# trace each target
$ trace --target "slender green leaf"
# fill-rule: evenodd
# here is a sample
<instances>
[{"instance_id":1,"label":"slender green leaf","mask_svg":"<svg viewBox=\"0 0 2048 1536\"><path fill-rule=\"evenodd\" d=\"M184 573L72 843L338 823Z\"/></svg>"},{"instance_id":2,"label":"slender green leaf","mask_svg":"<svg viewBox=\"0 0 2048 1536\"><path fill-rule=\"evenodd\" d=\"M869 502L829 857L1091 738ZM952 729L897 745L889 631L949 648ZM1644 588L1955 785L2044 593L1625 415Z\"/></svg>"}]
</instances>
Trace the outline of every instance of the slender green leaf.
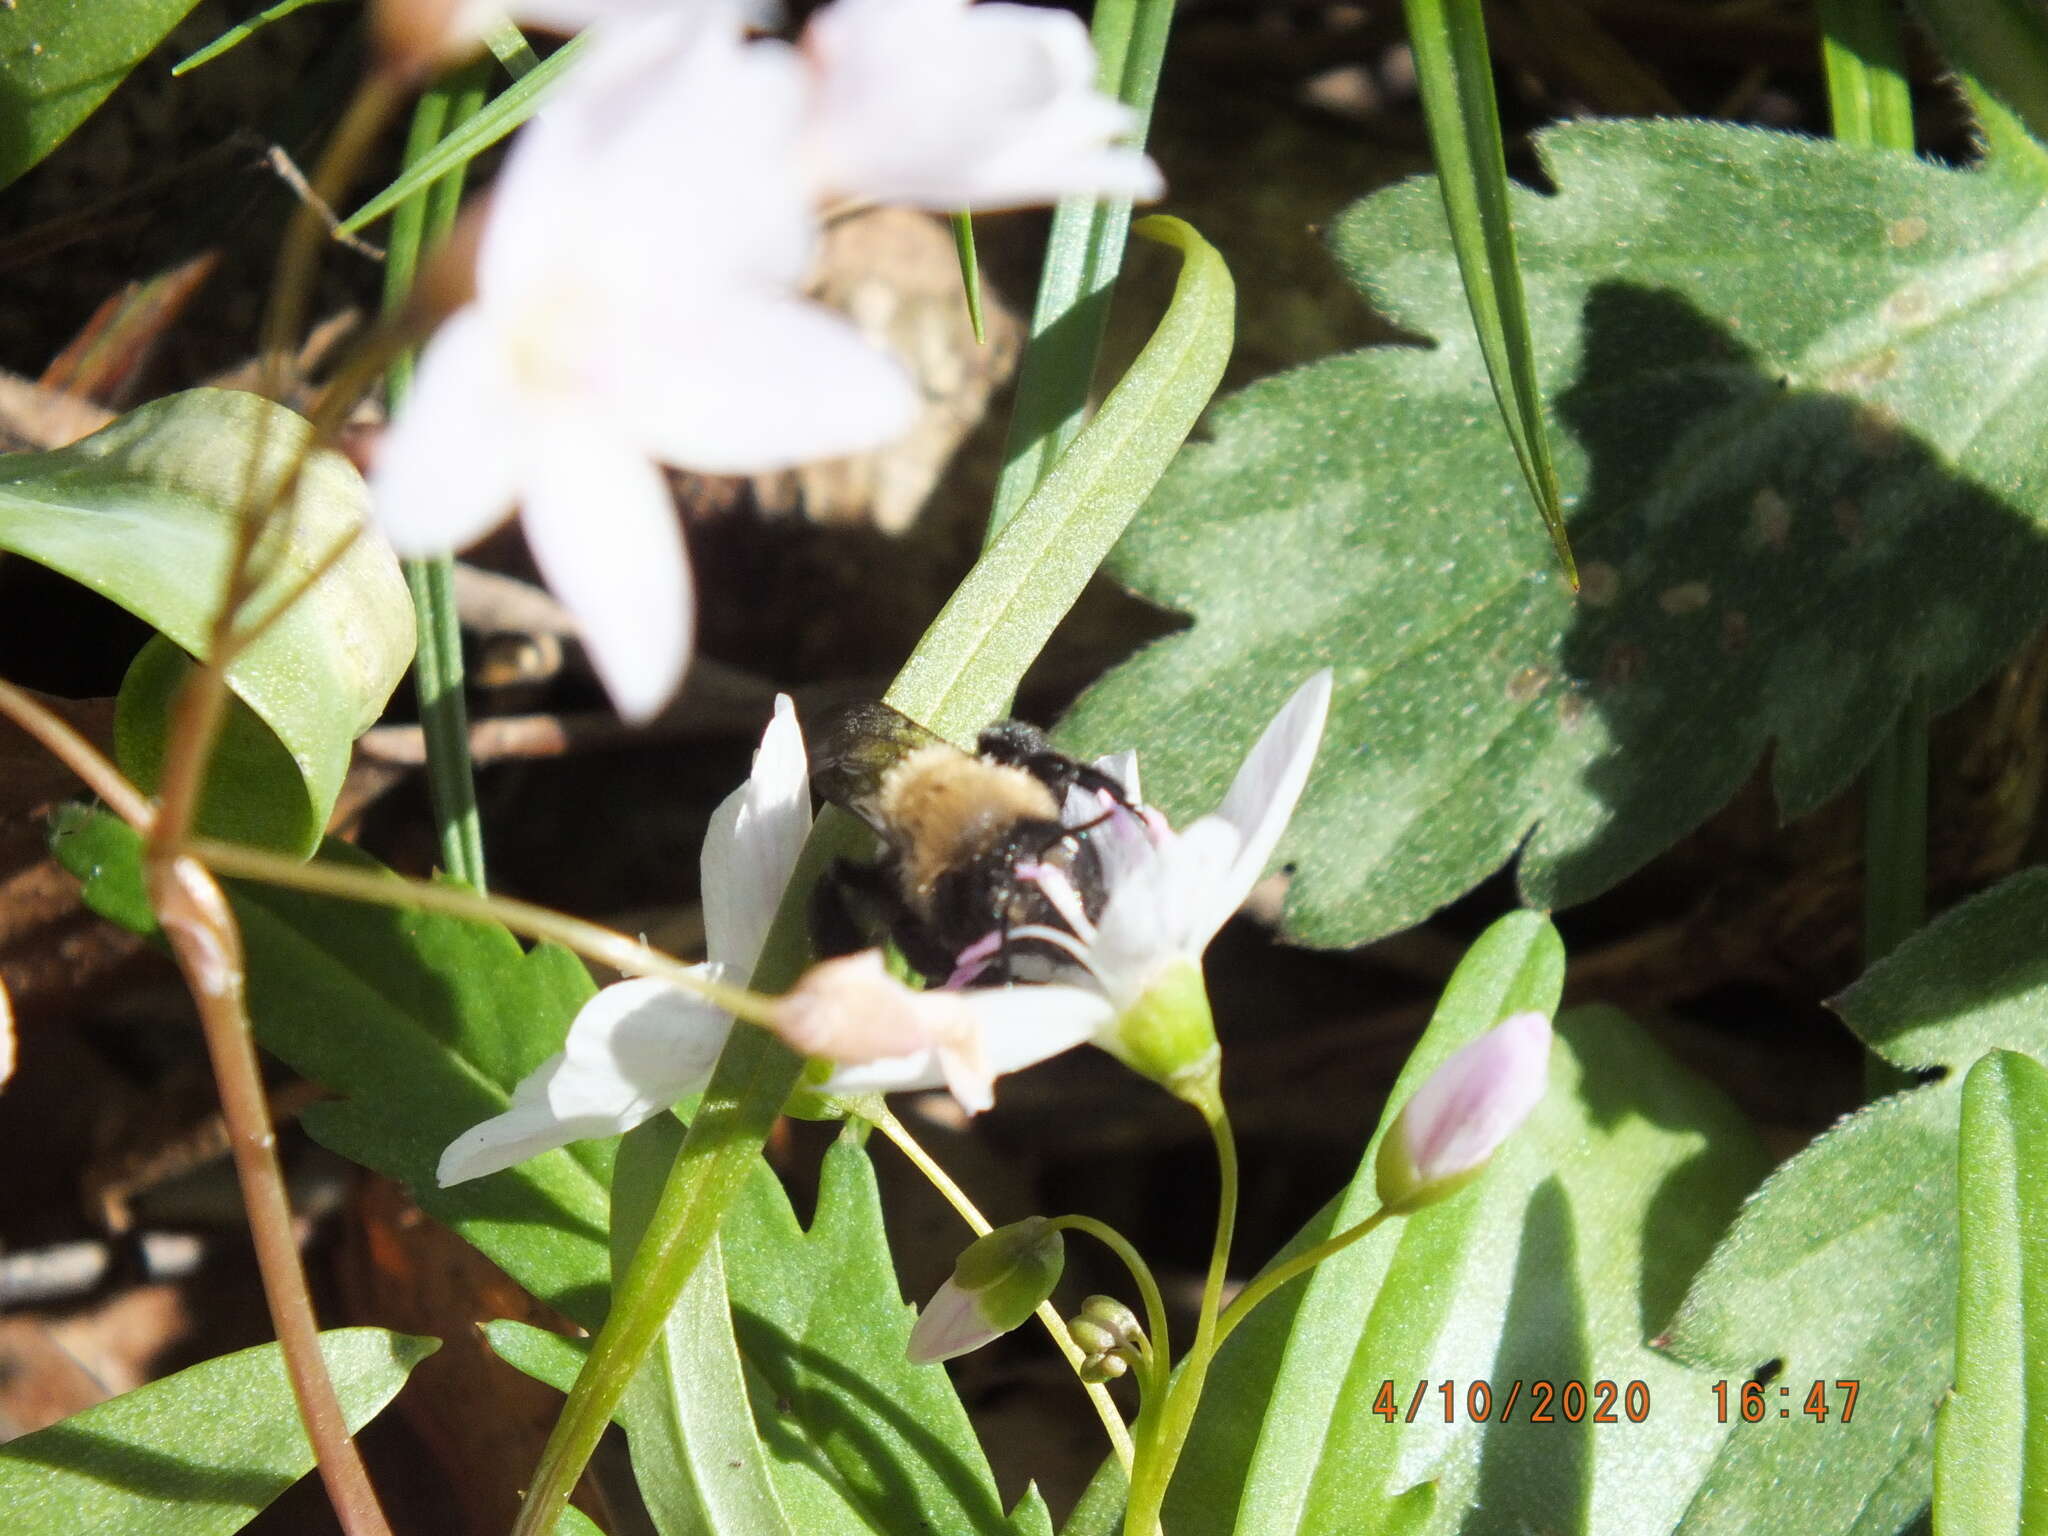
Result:
<instances>
[{"instance_id":1,"label":"slender green leaf","mask_svg":"<svg viewBox=\"0 0 2048 1536\"><path fill-rule=\"evenodd\" d=\"M1867 962L1883 957L1924 923L1926 914L1928 719L1917 688L1872 760L1865 785L1864 955ZM1915 143L1910 86L1906 75L1898 9L1892 0L1820 0L1824 60L1832 126L1839 141L1911 151Z\"/></svg>"},{"instance_id":2,"label":"slender green leaf","mask_svg":"<svg viewBox=\"0 0 2048 1536\"><path fill-rule=\"evenodd\" d=\"M2031 0L1916 0L1915 8L1945 56L1958 71L1988 91L2015 114L2037 140L2048 140L2048 17Z\"/></svg>"},{"instance_id":3,"label":"slender green leaf","mask_svg":"<svg viewBox=\"0 0 2048 1536\"><path fill-rule=\"evenodd\" d=\"M315 1464L277 1345L268 1344L207 1360L0 1446L0 1504L10 1536L224 1536L238 1530ZM438 1342L367 1327L328 1331L319 1342L349 1429L358 1431L396 1395L414 1365L438 1348Z\"/></svg>"},{"instance_id":4,"label":"slender green leaf","mask_svg":"<svg viewBox=\"0 0 2048 1536\"><path fill-rule=\"evenodd\" d=\"M1909 1074L1941 1069L1944 1078L1878 1102L1839 1124L1779 1169L1751 1201L1694 1283L1669 1337L1672 1353L1729 1381L1731 1413L1742 1384L1753 1377L1764 1382L1766 1413L1730 1435L1679 1530L1686 1536L1725 1532L1757 1536L1892 1533L1926 1506L1930 1493L1936 1408L1953 1380L1957 1281L1957 1149L1964 1071L1984 1052L2000 1048L2048 1056L2048 956L2039 939L2048 918L2048 871L2031 871L1942 916L1870 970L1836 1005L1849 1026L1890 1064ZM1819 1423L1802 1411L1815 1382L1824 1384L1829 1418ZM1847 1380L1859 1383L1853 1418L1842 1420Z\"/></svg>"},{"instance_id":5,"label":"slender green leaf","mask_svg":"<svg viewBox=\"0 0 2048 1536\"><path fill-rule=\"evenodd\" d=\"M13 181L63 141L191 9L196 0L19 0L0 9L0 188Z\"/></svg>"},{"instance_id":6,"label":"slender green leaf","mask_svg":"<svg viewBox=\"0 0 2048 1536\"><path fill-rule=\"evenodd\" d=\"M858 1523L811 1513L799 1527L785 1513L771 1476L769 1454L759 1438L728 1305L725 1271L716 1241L670 1311L660 1336L636 1373L615 1416L628 1434L637 1485L662 1536L698 1531L761 1533L848 1529ZM622 1271L646 1229L663 1181L681 1144L682 1129L670 1116L661 1116L627 1136L615 1165L611 1246L615 1272ZM764 1164L755 1177L775 1180Z\"/></svg>"},{"instance_id":7,"label":"slender green leaf","mask_svg":"<svg viewBox=\"0 0 2048 1536\"><path fill-rule=\"evenodd\" d=\"M1234 286L1224 261L1192 228L1180 221L1156 215L1139 223L1137 232L1177 248L1184 263L1169 308L1139 357L1089 424L961 583L892 686L887 700L941 734L966 735L1005 713L1017 683L1146 498L1205 408L1227 362L1233 333Z\"/></svg>"},{"instance_id":8,"label":"slender green leaf","mask_svg":"<svg viewBox=\"0 0 2048 1536\"><path fill-rule=\"evenodd\" d=\"M1082 425L1133 211L1129 202L1070 197L1056 207L1017 386L1004 456L985 536L991 544L1052 469ZM1173 12L1173 0L1097 0L1090 29L1098 61L1098 88L1136 113L1135 141L1142 144L1150 119Z\"/></svg>"},{"instance_id":9,"label":"slender green leaf","mask_svg":"<svg viewBox=\"0 0 2048 1536\"><path fill-rule=\"evenodd\" d=\"M1372 1234L1254 1313L1226 1344L1170 1503L1167 1527L1179 1536L1216 1532L1667 1532L1722 1437L1707 1382L1662 1359L1645 1345L1767 1160L1737 1113L1612 1010L1582 1009L1561 1016L1549 1095L1469 1191ZM1488 931L1461 966L1389 1101L1396 1107L1449 1052L1514 1010L1556 1006L1563 955L1547 922L1522 913ZM1297 1249L1372 1212L1376 1203L1373 1147L1352 1187L1295 1242ZM1588 1408L1578 1424L1553 1407L1551 1424L1531 1422L1539 1382L1588 1384ZM1593 1421L1601 1380L1614 1382L1613 1425ZM1407 1413L1420 1381L1430 1385L1414 1415ZM1484 1383L1492 1398L1475 1406L1471 1384ZM1448 1421L1440 1383L1456 1383ZM1633 1420L1625 1393L1641 1382ZM1388 1383L1396 1413L1383 1412Z\"/></svg>"},{"instance_id":10,"label":"slender green leaf","mask_svg":"<svg viewBox=\"0 0 2048 1536\"><path fill-rule=\"evenodd\" d=\"M1287 926L1309 942L1346 945L1409 925L1468 890L1519 850L1522 893L1546 909L1588 899L1643 864L1724 803L1769 748L1780 807L1801 815L1853 780L1917 686L1936 712L1967 695L2048 613L2048 217L2031 187L1878 151L1704 123L1575 124L1539 140L1558 195L1524 197L1516 221L1548 394L1571 433L1556 438L1587 590L1576 603L1555 579L1488 417L1486 374L1465 324L1439 198L1425 182L1379 193L1341 221L1336 248L1356 278L1406 329L1439 338L1436 348L1377 348L1266 380L1216 408L1118 547L1112 569L1146 596L1195 617L1191 629L1153 644L1086 695L1062 732L1072 750L1139 748L1149 796L1174 818L1212 807L1246 741L1302 676L1332 664L1339 679L1323 753L1280 854L1295 863Z\"/></svg>"},{"instance_id":11,"label":"slender green leaf","mask_svg":"<svg viewBox=\"0 0 2048 1536\"><path fill-rule=\"evenodd\" d=\"M1819 8L1823 34L1823 57L1834 136L1845 143L1913 149L1915 138L1910 87L1906 74L1898 8L1889 0L1821 0Z\"/></svg>"},{"instance_id":12,"label":"slender green leaf","mask_svg":"<svg viewBox=\"0 0 2048 1536\"><path fill-rule=\"evenodd\" d=\"M453 556L446 554L404 561L403 569L416 618L415 691L426 754L427 776L444 873L480 892L486 888L485 860L470 750L460 621L455 602ZM398 314L409 303L422 250L445 237L457 217L466 168L459 165L399 207L392 220L387 247L383 301L387 316ZM480 58L424 93L416 103L404 152L404 164L415 164L432 151L451 127L458 130L483 108L490 65ZM411 386L414 358L409 350L393 360L385 379L387 411L396 414ZM501 19L493 34L525 46L515 26Z\"/></svg>"},{"instance_id":13,"label":"slender green leaf","mask_svg":"<svg viewBox=\"0 0 2048 1536\"><path fill-rule=\"evenodd\" d=\"M974 339L978 345L986 345L985 315L972 215L964 212L951 216L957 254L961 270L964 295Z\"/></svg>"},{"instance_id":14,"label":"slender green leaf","mask_svg":"<svg viewBox=\"0 0 2048 1536\"><path fill-rule=\"evenodd\" d=\"M2048 1527L2048 1310L2048 1070L2024 1054L1990 1052L1972 1068L1964 1086L1958 1151L1959 1280L1956 1316L1955 1386L1936 1417L1934 1519L1940 1532L2034 1531Z\"/></svg>"},{"instance_id":15,"label":"slender green leaf","mask_svg":"<svg viewBox=\"0 0 2048 1536\"><path fill-rule=\"evenodd\" d=\"M141 617L191 655L208 647L253 466L259 486L272 487L302 453L311 429L302 418L253 394L199 389L150 403L68 448L0 457L0 547L57 570ZM250 607L264 615L350 537L348 552L233 662L227 677L233 690L277 736L305 779L306 810L294 843L301 853L316 846L347 769L353 740L377 718L412 654L412 613L396 561L380 537L365 527L368 495L359 475L340 454L321 449L307 458L288 511L277 514L255 557L268 572ZM123 763L153 788L146 771L156 753ZM132 713L124 735L133 746L144 726Z\"/></svg>"},{"instance_id":16,"label":"slender green leaf","mask_svg":"<svg viewBox=\"0 0 2048 1536\"><path fill-rule=\"evenodd\" d=\"M579 34L515 80L513 84L424 155L408 164L396 179L339 224L340 233L354 233L403 204L520 127L538 110L544 93L581 53L586 39Z\"/></svg>"},{"instance_id":17,"label":"slender green leaf","mask_svg":"<svg viewBox=\"0 0 2048 1536\"><path fill-rule=\"evenodd\" d=\"M178 77L222 55L256 32L310 5L324 3L329 0L277 0L277 2L253 17L231 26L212 42L179 61L171 70L172 77Z\"/></svg>"},{"instance_id":18,"label":"slender green leaf","mask_svg":"<svg viewBox=\"0 0 2048 1536\"><path fill-rule=\"evenodd\" d=\"M457 1135L507 1107L513 1087L560 1046L571 1018L595 989L576 957L550 945L527 951L502 928L238 882L227 883L247 951L250 1010L259 1043L299 1072L342 1096L309 1108L304 1121L316 1139L349 1158L405 1183L424 1209L475 1245L530 1292L588 1327L602 1319L608 1287L608 1186L615 1141L582 1141L491 1176L441 1189L434 1178L440 1154ZM52 845L59 860L85 883L84 896L94 910L141 933L154 927L142 894L138 839L128 827L101 812L61 819ZM330 844L322 856L362 868L375 865L347 845Z\"/></svg>"},{"instance_id":19,"label":"slender green leaf","mask_svg":"<svg viewBox=\"0 0 2048 1536\"><path fill-rule=\"evenodd\" d=\"M1573 588L1578 580L1547 436L1529 317L1517 255L1504 150L1480 0L1405 0L1404 10L1442 198L1466 296L1499 411L1530 492Z\"/></svg>"}]
</instances>

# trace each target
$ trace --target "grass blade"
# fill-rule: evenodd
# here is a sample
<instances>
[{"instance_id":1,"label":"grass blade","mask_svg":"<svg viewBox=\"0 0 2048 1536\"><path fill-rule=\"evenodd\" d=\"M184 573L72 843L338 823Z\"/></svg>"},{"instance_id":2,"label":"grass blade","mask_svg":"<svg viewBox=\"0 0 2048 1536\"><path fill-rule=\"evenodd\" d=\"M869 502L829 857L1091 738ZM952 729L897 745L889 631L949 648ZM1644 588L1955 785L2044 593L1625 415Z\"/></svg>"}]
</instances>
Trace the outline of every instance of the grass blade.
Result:
<instances>
[{"instance_id":1,"label":"grass blade","mask_svg":"<svg viewBox=\"0 0 2048 1536\"><path fill-rule=\"evenodd\" d=\"M1550 455L1509 205L1509 184L1480 0L1406 0L1405 11L1421 96L1453 244L1483 356L1516 457L1566 573L1576 591L1579 579L1565 527L1555 470Z\"/></svg>"},{"instance_id":2,"label":"grass blade","mask_svg":"<svg viewBox=\"0 0 2048 1536\"><path fill-rule=\"evenodd\" d=\"M1075 198L1060 203L1056 210L1023 359L1005 453L985 535L989 545L1050 472L1081 426L1132 218L1130 202ZM1098 0L1091 29L1099 63L1098 86L1138 113L1136 141L1142 144L1151 113L1173 10L1173 0Z\"/></svg>"}]
</instances>

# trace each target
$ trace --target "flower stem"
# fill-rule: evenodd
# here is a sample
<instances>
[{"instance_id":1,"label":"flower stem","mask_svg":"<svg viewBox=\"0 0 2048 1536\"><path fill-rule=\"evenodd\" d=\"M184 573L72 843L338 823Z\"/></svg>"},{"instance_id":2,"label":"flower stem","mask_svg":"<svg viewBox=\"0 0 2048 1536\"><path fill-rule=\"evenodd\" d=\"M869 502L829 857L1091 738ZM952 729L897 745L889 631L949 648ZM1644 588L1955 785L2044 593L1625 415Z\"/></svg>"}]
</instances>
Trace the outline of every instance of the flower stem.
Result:
<instances>
[{"instance_id":1,"label":"flower stem","mask_svg":"<svg viewBox=\"0 0 2048 1536\"><path fill-rule=\"evenodd\" d=\"M426 770L444 871L477 891L485 890L485 864L470 752L460 628L454 600L452 555L405 561L404 570L416 617L415 687L426 755ZM409 199L394 214L386 260L384 306L387 317L401 315L409 299L421 251L447 233L457 212L465 166L459 166ZM422 96L416 105L402 163L409 168L482 107L491 63L482 59ZM386 381L387 408L395 413L411 383L412 359L409 351L393 359Z\"/></svg>"},{"instance_id":2,"label":"flower stem","mask_svg":"<svg viewBox=\"0 0 2048 1536\"><path fill-rule=\"evenodd\" d=\"M1321 1242L1256 1277L1232 1302L1220 1318L1216 1341L1218 1348L1249 1313L1283 1285L1303 1275L1372 1232L1394 1213L1383 1207L1345 1231Z\"/></svg>"},{"instance_id":3,"label":"flower stem","mask_svg":"<svg viewBox=\"0 0 2048 1536\"><path fill-rule=\"evenodd\" d=\"M485 895L461 887L410 880L387 871L357 869L320 861L304 863L258 848L204 838L191 841L190 851L219 873L375 905L432 911L473 922L496 923L527 937L554 942L621 972L661 979L744 1021L766 1027L772 1024L775 999L754 991L714 981L684 963L616 930L527 902Z\"/></svg>"},{"instance_id":4,"label":"flower stem","mask_svg":"<svg viewBox=\"0 0 2048 1536\"><path fill-rule=\"evenodd\" d=\"M1165 1374L1170 1367L1171 1357L1169 1323L1163 1299L1151 1270L1132 1244L1111 1226L1094 1218L1081 1215L1069 1215L1054 1219L1053 1227L1083 1232L1110 1248L1122 1262L1138 1287L1147 1312L1148 1341L1153 1362L1140 1380L1144 1396L1151 1400L1165 1384Z\"/></svg>"},{"instance_id":5,"label":"flower stem","mask_svg":"<svg viewBox=\"0 0 2048 1536\"><path fill-rule=\"evenodd\" d=\"M986 1236L994 1229L967 1194L888 1109L879 1103L861 1111L903 1154L954 1209L977 1236ZM1118 1460L1127 1474L1132 1464L1133 1449L1129 1430L1105 1386L1098 1383L1083 1383ZM1038 1307L1035 1313L1070 1366L1078 1371L1086 1355L1073 1340L1066 1322L1049 1299Z\"/></svg>"},{"instance_id":6,"label":"flower stem","mask_svg":"<svg viewBox=\"0 0 2048 1536\"><path fill-rule=\"evenodd\" d=\"M1239 1196L1238 1162L1234 1138L1213 1073L1182 1095L1204 1116L1216 1148L1220 1181L1218 1218L1210 1265L1204 1286L1193 1346L1173 1377L1156 1414L1149 1403L1139 1422L1137 1450L1124 1522L1124 1536L1159 1536L1166 1492L1189 1433L1219 1340L1219 1316Z\"/></svg>"}]
</instances>

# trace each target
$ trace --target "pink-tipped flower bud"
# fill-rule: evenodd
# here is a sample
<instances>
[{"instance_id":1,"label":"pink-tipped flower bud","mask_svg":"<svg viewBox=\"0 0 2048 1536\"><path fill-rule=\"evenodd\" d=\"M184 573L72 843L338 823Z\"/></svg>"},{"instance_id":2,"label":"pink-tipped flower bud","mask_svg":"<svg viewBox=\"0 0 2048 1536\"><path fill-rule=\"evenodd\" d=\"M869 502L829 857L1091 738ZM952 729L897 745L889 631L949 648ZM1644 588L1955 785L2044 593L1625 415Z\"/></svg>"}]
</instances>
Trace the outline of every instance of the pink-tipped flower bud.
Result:
<instances>
[{"instance_id":1,"label":"pink-tipped flower bud","mask_svg":"<svg viewBox=\"0 0 2048 1536\"><path fill-rule=\"evenodd\" d=\"M1060 1231L1045 1217L1032 1217L992 1231L962 1252L950 1277L921 1312L912 1330L907 1353L912 1364L934 1363L970 1352L1022 1324L1051 1294L1063 1270L1064 1246Z\"/></svg>"},{"instance_id":2,"label":"pink-tipped flower bud","mask_svg":"<svg viewBox=\"0 0 2048 1536\"><path fill-rule=\"evenodd\" d=\"M1505 1139L1519 1126L1542 1097L1547 1085L1552 1026L1542 1013L1528 1012L1514 1015L1450 1056L1409 1099L1381 1142L1376 1164L1378 1196L1389 1212L1410 1212L1456 1192L1479 1174Z\"/></svg>"}]
</instances>

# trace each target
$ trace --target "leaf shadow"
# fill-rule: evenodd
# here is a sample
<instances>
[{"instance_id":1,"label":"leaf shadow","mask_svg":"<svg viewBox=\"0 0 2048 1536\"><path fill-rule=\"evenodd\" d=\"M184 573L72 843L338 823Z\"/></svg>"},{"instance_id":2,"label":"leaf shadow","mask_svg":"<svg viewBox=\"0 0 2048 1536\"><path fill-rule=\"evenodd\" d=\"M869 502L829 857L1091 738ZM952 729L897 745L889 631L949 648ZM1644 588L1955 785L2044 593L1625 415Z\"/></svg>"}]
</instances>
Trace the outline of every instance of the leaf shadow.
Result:
<instances>
[{"instance_id":1,"label":"leaf shadow","mask_svg":"<svg viewBox=\"0 0 2048 1536\"><path fill-rule=\"evenodd\" d=\"M1585 491L1570 522L1584 583L1558 653L1558 674L1527 668L1507 685L1529 711L1551 710L1561 739L1598 724L1609 740L1581 773L1597 809L1579 825L1539 824L1521 856L1523 892L1542 905L1568 905L1602 892L1726 803L1768 749L1782 813L1800 816L1852 781L1918 683L1936 708L1955 703L2031 631L2048 587L2048 537L2034 520L1961 474L1885 406L1847 391L1876 391L1908 364L1888 347L1853 356L1824 374L1821 387L1788 381L1732 331L1671 290L1609 280L1587 295L1579 376L1556 398L1556 411L1589 458Z\"/></svg>"},{"instance_id":2,"label":"leaf shadow","mask_svg":"<svg viewBox=\"0 0 2048 1536\"><path fill-rule=\"evenodd\" d=\"M1499 1530L1522 1531L1530 1514L1540 1514L1546 1530L1583 1530L1589 1509L1594 1434L1591 1343L1578 1285L1556 1283L1556 1276L1577 1274L1579 1244L1570 1199L1554 1175L1538 1184L1527 1201L1506 1318L1489 1379L1493 1414L1480 1441L1476 1495L1460 1528L1468 1536ZM1582 1420L1571 1423L1564 1400L1566 1383L1577 1384L1586 1393ZM1550 1422L1536 1422L1531 1415L1547 1411Z\"/></svg>"},{"instance_id":3,"label":"leaf shadow","mask_svg":"<svg viewBox=\"0 0 2048 1536\"><path fill-rule=\"evenodd\" d=\"M851 1493L884 1530L911 1533L946 1528L930 1523L941 1511L925 1509L915 1480L906 1469L905 1456L934 1474L971 1531L999 1531L1008 1527L1008 1516L994 1492L956 1450L858 1371L792 1336L776 1322L736 1303L731 1312L742 1353L779 1394L772 1408L782 1419L792 1421L837 1470ZM761 1425L763 1441L775 1439L775 1425Z\"/></svg>"}]
</instances>

